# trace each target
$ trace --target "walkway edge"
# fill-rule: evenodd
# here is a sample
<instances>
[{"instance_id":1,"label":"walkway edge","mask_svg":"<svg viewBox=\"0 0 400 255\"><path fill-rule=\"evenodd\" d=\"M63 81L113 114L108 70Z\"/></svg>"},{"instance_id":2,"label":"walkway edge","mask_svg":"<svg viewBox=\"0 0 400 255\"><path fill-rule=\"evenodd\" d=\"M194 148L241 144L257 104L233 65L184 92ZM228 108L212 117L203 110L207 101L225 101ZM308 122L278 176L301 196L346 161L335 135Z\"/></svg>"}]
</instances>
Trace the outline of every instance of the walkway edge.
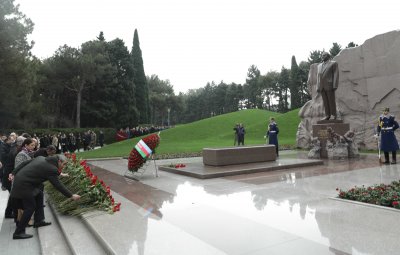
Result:
<instances>
[{"instance_id":1,"label":"walkway edge","mask_svg":"<svg viewBox=\"0 0 400 255\"><path fill-rule=\"evenodd\" d=\"M398 209L393 208L384 206L371 204L357 201L345 199L343 199L335 197L332 197L328 198L337 201L349 203L363 206L370 207L378 209L382 209L392 211L398 213L400 213L400 210Z\"/></svg>"}]
</instances>

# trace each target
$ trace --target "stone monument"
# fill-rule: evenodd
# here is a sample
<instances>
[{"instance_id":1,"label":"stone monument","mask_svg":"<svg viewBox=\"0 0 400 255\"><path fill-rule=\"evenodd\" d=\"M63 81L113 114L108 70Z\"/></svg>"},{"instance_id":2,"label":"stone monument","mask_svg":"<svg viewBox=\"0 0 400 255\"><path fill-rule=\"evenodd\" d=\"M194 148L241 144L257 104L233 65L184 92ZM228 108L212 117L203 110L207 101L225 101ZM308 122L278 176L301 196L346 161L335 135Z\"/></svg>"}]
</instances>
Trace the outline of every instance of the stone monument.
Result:
<instances>
[{"instance_id":1,"label":"stone monument","mask_svg":"<svg viewBox=\"0 0 400 255\"><path fill-rule=\"evenodd\" d=\"M336 148L339 150L340 145L339 141L340 137L332 137L332 133L333 133L339 136L342 136L347 133L350 129L349 123L345 123L341 120L321 120L312 126L313 130L313 136L319 140L320 144L320 154L321 158L339 159L337 157L329 156L329 152L328 147L331 148L331 151ZM346 149L347 152L347 146Z\"/></svg>"},{"instance_id":2,"label":"stone monument","mask_svg":"<svg viewBox=\"0 0 400 255\"><path fill-rule=\"evenodd\" d=\"M357 141L353 143L353 147L365 149L376 149L377 143L373 136L377 126L378 119L384 107L390 107L392 113L399 119L400 115L400 31L394 31L379 35L365 41L362 45L352 48L343 49L333 60L338 63L339 76L338 87L335 92L336 98L336 120L340 120L344 122L336 122L336 124L349 124L355 133L357 133ZM318 64L312 64L310 68L308 80L308 89L312 99L305 104L301 109L299 113L301 121L298 127L297 136L297 147L310 149L312 144L312 140L314 136L319 134L324 137L326 128L318 128L314 129L313 125L325 124L323 122L317 123L326 115L321 94L317 92ZM342 132L340 128L331 126L333 130L343 136L349 129L344 127ZM397 138L400 139L400 132L396 132ZM326 147L324 146L321 141L321 147ZM329 121L332 121L332 116Z\"/></svg>"}]
</instances>

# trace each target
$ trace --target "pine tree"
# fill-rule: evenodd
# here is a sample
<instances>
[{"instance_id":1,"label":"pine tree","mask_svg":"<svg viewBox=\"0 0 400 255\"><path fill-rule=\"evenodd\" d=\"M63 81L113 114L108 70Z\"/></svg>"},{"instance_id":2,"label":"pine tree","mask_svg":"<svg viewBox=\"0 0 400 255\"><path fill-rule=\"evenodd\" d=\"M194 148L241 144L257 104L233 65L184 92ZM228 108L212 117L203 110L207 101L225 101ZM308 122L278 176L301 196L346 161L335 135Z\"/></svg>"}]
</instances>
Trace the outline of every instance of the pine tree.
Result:
<instances>
[{"instance_id":1,"label":"pine tree","mask_svg":"<svg viewBox=\"0 0 400 255\"><path fill-rule=\"evenodd\" d=\"M318 63L322 62L322 57L321 59L322 54L322 51L318 50L313 50L315 51L311 51L308 60L309 65L313 64L314 63Z\"/></svg>"},{"instance_id":2,"label":"pine tree","mask_svg":"<svg viewBox=\"0 0 400 255\"><path fill-rule=\"evenodd\" d=\"M31 117L30 110L33 93L33 88L35 84L35 79L36 72L34 68L35 64L31 57L30 51L34 42L28 42L27 37L33 30L33 25L32 21L19 11L19 6L14 6L14 0L0 0L0 93L1 97L0 104L0 127L15 128L26 126L24 122ZM31 124L28 120L27 125Z\"/></svg>"},{"instance_id":3,"label":"pine tree","mask_svg":"<svg viewBox=\"0 0 400 255\"><path fill-rule=\"evenodd\" d=\"M144 124L148 123L150 114L149 99L149 91L144 70L142 54L140 47L139 38L138 33L136 28L134 32L133 45L131 55L133 63L134 71L134 81L136 88L135 94L136 98L136 105L139 112L139 123Z\"/></svg>"},{"instance_id":4,"label":"pine tree","mask_svg":"<svg viewBox=\"0 0 400 255\"><path fill-rule=\"evenodd\" d=\"M339 54L342 49L340 44L336 43L333 43L333 45L331 49L330 48L329 52L331 56L331 58L332 58Z\"/></svg>"},{"instance_id":5,"label":"pine tree","mask_svg":"<svg viewBox=\"0 0 400 255\"><path fill-rule=\"evenodd\" d=\"M290 78L289 70L282 66L281 72L280 73L279 80L277 86L277 91L276 91L278 98L278 112L287 112L288 110L288 94Z\"/></svg>"},{"instance_id":6,"label":"pine tree","mask_svg":"<svg viewBox=\"0 0 400 255\"><path fill-rule=\"evenodd\" d=\"M104 34L102 30L97 38L98 40L104 42L105 40Z\"/></svg>"},{"instance_id":7,"label":"pine tree","mask_svg":"<svg viewBox=\"0 0 400 255\"><path fill-rule=\"evenodd\" d=\"M115 123L117 127L134 127L138 125L138 110L136 107L136 99L135 92L136 90L134 82L134 70L131 56L128 49L125 45L124 41L118 38L108 43L108 50L110 58L111 63L117 68L117 73L115 77L116 81L116 85L114 91L114 96L118 114L115 119Z\"/></svg>"},{"instance_id":8,"label":"pine tree","mask_svg":"<svg viewBox=\"0 0 400 255\"><path fill-rule=\"evenodd\" d=\"M355 44L353 41L349 43L348 44L346 47L347 48L357 47L358 45L359 44Z\"/></svg>"}]
</instances>

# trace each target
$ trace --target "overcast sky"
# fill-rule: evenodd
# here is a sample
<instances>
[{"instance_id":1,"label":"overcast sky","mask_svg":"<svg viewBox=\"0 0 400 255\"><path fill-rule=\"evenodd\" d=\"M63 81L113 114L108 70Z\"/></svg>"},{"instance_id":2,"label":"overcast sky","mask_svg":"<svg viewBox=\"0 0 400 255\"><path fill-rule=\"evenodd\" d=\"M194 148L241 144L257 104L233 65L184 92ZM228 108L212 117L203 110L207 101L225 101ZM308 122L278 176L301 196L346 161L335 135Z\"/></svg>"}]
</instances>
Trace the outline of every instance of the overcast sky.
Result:
<instances>
[{"instance_id":1,"label":"overcast sky","mask_svg":"<svg viewBox=\"0 0 400 255\"><path fill-rule=\"evenodd\" d=\"M92 0L16 0L20 5L20 10L35 22L34 30L29 39L36 41L32 53L41 59L52 56L59 46L66 44L73 47L79 47L84 42L95 39L102 30L108 42L118 37L125 41L125 44L131 51L134 29L138 30L146 75L157 74L161 80L169 80L176 93L206 86L206 82L245 83L248 68L254 64L264 74L271 70L279 71L283 65L289 69L293 54L298 62L307 60L311 50L329 50L335 41L344 47L352 41L360 45L366 40L376 35L400 29L399 20L400 0L362 1L281 0L277 1L259 0Z\"/></svg>"}]
</instances>

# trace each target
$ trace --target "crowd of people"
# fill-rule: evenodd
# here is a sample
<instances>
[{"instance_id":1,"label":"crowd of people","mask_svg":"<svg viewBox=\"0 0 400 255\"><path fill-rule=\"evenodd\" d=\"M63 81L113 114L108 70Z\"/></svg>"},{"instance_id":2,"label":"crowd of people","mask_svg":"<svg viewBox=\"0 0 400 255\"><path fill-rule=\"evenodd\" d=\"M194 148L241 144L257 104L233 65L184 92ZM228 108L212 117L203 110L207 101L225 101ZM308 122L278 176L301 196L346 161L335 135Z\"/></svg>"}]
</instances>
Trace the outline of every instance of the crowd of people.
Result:
<instances>
[{"instance_id":1,"label":"crowd of people","mask_svg":"<svg viewBox=\"0 0 400 255\"><path fill-rule=\"evenodd\" d=\"M170 128L167 126L155 126L147 127L137 126L139 127L134 127L132 128L128 127L124 128L120 128L116 133L115 137L116 141L120 141L136 137L138 137L152 133L161 131Z\"/></svg>"},{"instance_id":2,"label":"crowd of people","mask_svg":"<svg viewBox=\"0 0 400 255\"><path fill-rule=\"evenodd\" d=\"M85 151L94 149L97 146L103 147L105 138L103 131L99 131L99 134L96 134L93 130L89 130L83 133L75 133L77 134L72 133L66 134L61 132L53 134L44 134L39 137L34 133L32 137L38 141L38 147L47 147L48 145L52 145L57 148L57 153L63 153L68 152L72 153L76 151L84 150Z\"/></svg>"},{"instance_id":3,"label":"crowd of people","mask_svg":"<svg viewBox=\"0 0 400 255\"><path fill-rule=\"evenodd\" d=\"M80 198L78 194L73 194L65 188L59 180L60 177L69 177L60 171L66 160L62 153L91 150L98 146L103 147L105 137L101 130L97 135L93 130L89 130L83 133L65 133L61 132L57 133L40 135L23 133L19 135L14 132L6 135L0 135L0 179L2 191L8 191L10 194L5 211L5 218L13 219L17 225L12 239L26 239L33 236L26 233L26 228L32 226L36 228L52 224L45 221L43 198L43 182L48 181L66 197L76 200ZM117 131L117 140L126 139L160 131L168 127L137 127L132 129L128 128Z\"/></svg>"},{"instance_id":4,"label":"crowd of people","mask_svg":"<svg viewBox=\"0 0 400 255\"><path fill-rule=\"evenodd\" d=\"M5 212L5 218L15 219L16 228L12 239L26 239L33 236L26 233L26 228L30 226L37 228L50 225L52 223L45 221L43 198L43 182L48 181L58 190L68 198L75 200L80 199L79 194L73 194L68 190L64 186L59 180L59 176L68 178L68 175L62 173L62 168L66 161L65 157L62 154L56 155L62 151L68 152L66 134L61 134L59 142L57 135L53 135L52 139L48 136L43 136L42 142L37 136L32 136L26 133L19 135L15 133L11 133L8 135L2 135L0 141L0 177L2 190L10 193Z\"/></svg>"}]
</instances>

